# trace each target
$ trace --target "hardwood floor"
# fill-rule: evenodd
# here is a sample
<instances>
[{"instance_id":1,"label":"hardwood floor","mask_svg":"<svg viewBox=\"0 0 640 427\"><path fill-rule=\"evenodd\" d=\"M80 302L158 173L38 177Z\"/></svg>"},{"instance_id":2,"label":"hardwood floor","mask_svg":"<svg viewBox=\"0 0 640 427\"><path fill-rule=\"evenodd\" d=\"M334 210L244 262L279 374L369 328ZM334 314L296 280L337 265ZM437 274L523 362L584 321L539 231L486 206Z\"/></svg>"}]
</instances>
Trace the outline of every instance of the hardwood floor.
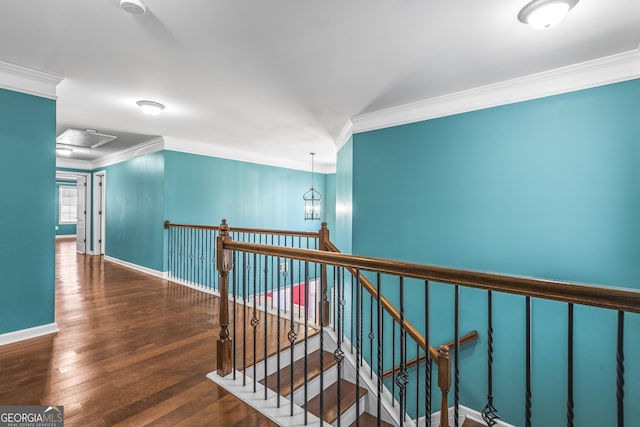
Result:
<instances>
[{"instance_id":1,"label":"hardwood floor","mask_svg":"<svg viewBox=\"0 0 640 427\"><path fill-rule=\"evenodd\" d=\"M0 347L0 405L64 405L66 426L156 425L161 426L185 425L246 426L271 426L275 424L206 378L206 374L216 368L215 344L219 331L216 297L137 272L106 261L99 257L76 255L74 241L58 241L56 251L56 318L60 333ZM260 350L264 341L256 343ZM252 313L246 313L248 322ZM288 327L283 326L285 336Z\"/></svg>"}]
</instances>

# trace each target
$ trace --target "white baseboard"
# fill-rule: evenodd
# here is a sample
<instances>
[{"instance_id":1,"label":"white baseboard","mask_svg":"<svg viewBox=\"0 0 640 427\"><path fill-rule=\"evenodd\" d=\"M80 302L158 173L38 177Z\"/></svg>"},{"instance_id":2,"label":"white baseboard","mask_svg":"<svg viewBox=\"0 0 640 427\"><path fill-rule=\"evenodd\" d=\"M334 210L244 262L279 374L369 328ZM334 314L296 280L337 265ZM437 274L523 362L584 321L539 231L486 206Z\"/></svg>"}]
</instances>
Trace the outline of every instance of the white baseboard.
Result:
<instances>
[{"instance_id":1,"label":"white baseboard","mask_svg":"<svg viewBox=\"0 0 640 427\"><path fill-rule=\"evenodd\" d=\"M71 239L71 238L75 239L76 237L76 235L74 234L71 234L67 235L56 235L55 238L58 239L63 239L67 238Z\"/></svg>"},{"instance_id":2,"label":"white baseboard","mask_svg":"<svg viewBox=\"0 0 640 427\"><path fill-rule=\"evenodd\" d=\"M7 333L0 335L0 346L1 346L41 336L50 334L57 333L59 330L55 322L53 323L39 326Z\"/></svg>"},{"instance_id":3,"label":"white baseboard","mask_svg":"<svg viewBox=\"0 0 640 427\"><path fill-rule=\"evenodd\" d=\"M147 267L141 266L127 261L121 260L104 254L104 260L112 262L121 265L128 268L132 269L161 278L166 279L167 277L167 273L156 270Z\"/></svg>"},{"instance_id":4,"label":"white baseboard","mask_svg":"<svg viewBox=\"0 0 640 427\"><path fill-rule=\"evenodd\" d=\"M459 405L459 416L460 426L463 422L467 418L471 419L483 425L487 424L483 420L481 413L477 411L462 405ZM440 424L440 411L439 411L432 414L431 419L431 427L438 427ZM496 420L495 426L502 427L516 427L500 420ZM453 423L454 413L454 407L448 408L449 419L451 424ZM422 417L418 422L418 426L425 426L426 417Z\"/></svg>"}]
</instances>

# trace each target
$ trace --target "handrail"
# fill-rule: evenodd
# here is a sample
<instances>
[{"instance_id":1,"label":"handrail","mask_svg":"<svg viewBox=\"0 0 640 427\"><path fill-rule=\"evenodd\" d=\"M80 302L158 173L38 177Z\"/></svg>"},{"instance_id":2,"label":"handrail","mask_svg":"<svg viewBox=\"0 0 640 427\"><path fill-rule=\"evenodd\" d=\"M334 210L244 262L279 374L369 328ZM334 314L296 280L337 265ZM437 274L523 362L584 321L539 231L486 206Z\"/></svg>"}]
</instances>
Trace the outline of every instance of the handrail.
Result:
<instances>
[{"instance_id":1,"label":"handrail","mask_svg":"<svg viewBox=\"0 0 640 427\"><path fill-rule=\"evenodd\" d=\"M478 339L478 331L474 330L466 335L460 338L460 346L462 346L474 341L474 340ZM426 355L421 355L418 357L410 360L406 362L405 368L409 368L423 362L427 359ZM389 369L382 374L382 377L385 378L393 374L401 369L401 366L396 366L396 367ZM450 350L455 347L455 340L441 346L442 347L446 346Z\"/></svg>"},{"instance_id":2,"label":"handrail","mask_svg":"<svg viewBox=\"0 0 640 427\"><path fill-rule=\"evenodd\" d=\"M640 313L640 291L636 290L556 281L472 271L418 264L379 258L328 252L306 249L289 248L258 244L226 241L223 249L233 249L247 252L293 258L305 261L324 263L361 270L365 270L406 277L499 292L609 309L634 313Z\"/></svg>"},{"instance_id":3,"label":"handrail","mask_svg":"<svg viewBox=\"0 0 640 427\"><path fill-rule=\"evenodd\" d=\"M319 238L319 232L301 231L274 230L270 229L245 228L239 227L234 227L232 232L239 232L261 234L283 235L301 237L308 237ZM164 228L168 228L172 227L179 228L189 228L213 230L219 230L220 226L189 224L180 224L172 223L169 221L164 221Z\"/></svg>"},{"instance_id":4,"label":"handrail","mask_svg":"<svg viewBox=\"0 0 640 427\"><path fill-rule=\"evenodd\" d=\"M380 301L381 305L386 312L390 314L393 319L405 329L411 338L425 351L427 351L427 346L433 360L439 357L437 350L430 345L427 345L426 340L414 326L405 319L401 319L400 313L398 311L384 296L380 295ZM364 275L360 274L360 282L365 290L376 299L378 298L378 293L375 287ZM326 247L333 253L341 253L337 247L332 242L326 242ZM355 268L346 267L354 277L358 274Z\"/></svg>"}]
</instances>

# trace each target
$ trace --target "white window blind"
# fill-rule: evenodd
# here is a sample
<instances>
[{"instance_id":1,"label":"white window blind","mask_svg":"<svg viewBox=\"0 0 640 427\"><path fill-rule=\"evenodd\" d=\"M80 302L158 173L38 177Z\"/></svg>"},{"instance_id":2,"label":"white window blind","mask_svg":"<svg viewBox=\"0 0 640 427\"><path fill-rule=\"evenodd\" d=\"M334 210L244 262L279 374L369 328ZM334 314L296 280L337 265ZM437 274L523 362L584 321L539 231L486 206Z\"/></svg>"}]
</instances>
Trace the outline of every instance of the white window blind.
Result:
<instances>
[{"instance_id":1,"label":"white window blind","mask_svg":"<svg viewBox=\"0 0 640 427\"><path fill-rule=\"evenodd\" d=\"M59 223L64 224L77 223L77 188L68 186L59 186Z\"/></svg>"}]
</instances>

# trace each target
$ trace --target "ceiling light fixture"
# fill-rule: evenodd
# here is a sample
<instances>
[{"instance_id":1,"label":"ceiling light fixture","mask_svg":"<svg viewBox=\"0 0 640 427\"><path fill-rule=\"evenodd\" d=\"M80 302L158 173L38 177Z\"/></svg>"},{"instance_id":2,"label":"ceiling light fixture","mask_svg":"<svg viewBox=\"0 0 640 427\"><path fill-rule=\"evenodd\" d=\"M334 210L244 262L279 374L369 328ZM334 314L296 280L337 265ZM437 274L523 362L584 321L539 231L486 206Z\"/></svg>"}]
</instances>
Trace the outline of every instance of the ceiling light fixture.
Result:
<instances>
[{"instance_id":1,"label":"ceiling light fixture","mask_svg":"<svg viewBox=\"0 0 640 427\"><path fill-rule=\"evenodd\" d=\"M146 114L154 116L159 114L166 107L162 104L157 102L145 100L141 100L136 103L142 110Z\"/></svg>"},{"instance_id":2,"label":"ceiling light fixture","mask_svg":"<svg viewBox=\"0 0 640 427\"><path fill-rule=\"evenodd\" d=\"M518 20L536 29L540 30L550 28L561 22L572 8L577 4L579 0L533 0L523 7L518 14Z\"/></svg>"},{"instance_id":3,"label":"ceiling light fixture","mask_svg":"<svg viewBox=\"0 0 640 427\"><path fill-rule=\"evenodd\" d=\"M67 156L71 155L71 154L73 151L73 149L66 147L56 147L56 153L60 155Z\"/></svg>"},{"instance_id":4,"label":"ceiling light fixture","mask_svg":"<svg viewBox=\"0 0 640 427\"><path fill-rule=\"evenodd\" d=\"M312 165L311 186L310 190L306 192L303 196L305 209L304 210L305 216L305 220L320 220L321 212L321 202L322 196L319 192L315 190L313 186L314 170L314 157L315 153L310 153L312 160Z\"/></svg>"},{"instance_id":5,"label":"ceiling light fixture","mask_svg":"<svg viewBox=\"0 0 640 427\"><path fill-rule=\"evenodd\" d=\"M146 6L142 0L121 0L120 3L121 8L131 14L136 15L143 15L146 11Z\"/></svg>"}]
</instances>

